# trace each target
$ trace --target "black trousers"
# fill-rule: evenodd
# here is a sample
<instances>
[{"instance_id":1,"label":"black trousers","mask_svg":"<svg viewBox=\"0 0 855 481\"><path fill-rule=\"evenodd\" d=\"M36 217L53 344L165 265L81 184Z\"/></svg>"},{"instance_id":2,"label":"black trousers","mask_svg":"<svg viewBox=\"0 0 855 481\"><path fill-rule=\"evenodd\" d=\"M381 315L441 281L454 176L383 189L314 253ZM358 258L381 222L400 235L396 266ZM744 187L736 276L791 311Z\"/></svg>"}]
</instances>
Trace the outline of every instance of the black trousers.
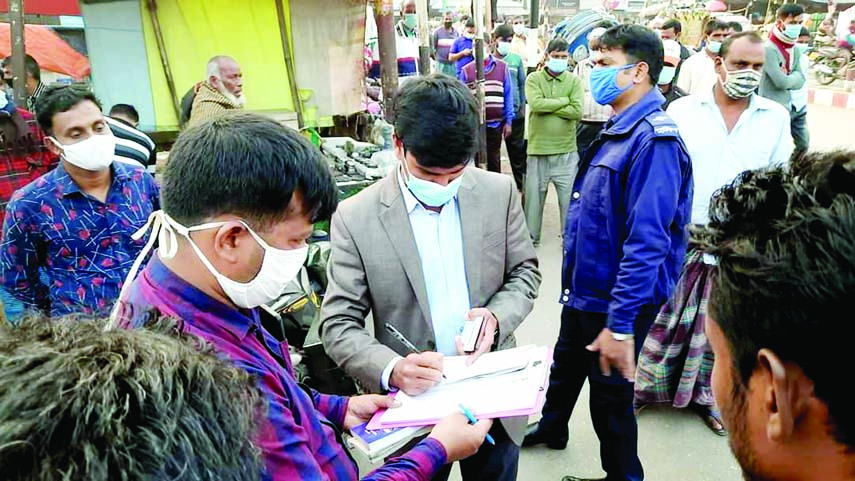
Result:
<instances>
[{"instance_id":1,"label":"black trousers","mask_svg":"<svg viewBox=\"0 0 855 481\"><path fill-rule=\"evenodd\" d=\"M524 115L520 115L520 117L513 120L511 135L505 138L505 142L514 179L518 190L523 190L524 178L526 172L527 156L526 150L527 146L525 135L525 119Z\"/></svg>"},{"instance_id":2,"label":"black trousers","mask_svg":"<svg viewBox=\"0 0 855 481\"><path fill-rule=\"evenodd\" d=\"M638 429L633 405L634 387L614 369L609 377L602 374L599 367L599 353L591 352L586 349L606 326L606 314L585 312L565 307L562 312L560 333L554 351L554 358L540 429L555 437L568 437L568 423L586 378L590 386L590 412L594 428L600 442L601 463L609 481L642 481L644 476L643 469L637 454ZM635 324L635 351L636 357L659 309L644 309Z\"/></svg>"},{"instance_id":3,"label":"black trousers","mask_svg":"<svg viewBox=\"0 0 855 481\"><path fill-rule=\"evenodd\" d=\"M486 148L487 154L486 165L487 171L501 173L501 147L503 136L504 122L497 127L493 128L486 126Z\"/></svg>"},{"instance_id":4,"label":"black trousers","mask_svg":"<svg viewBox=\"0 0 855 481\"><path fill-rule=\"evenodd\" d=\"M519 463L520 447L510 439L501 423L495 420L490 432L496 443L495 447L485 441L477 453L470 457L459 461L463 481L516 481ZM436 481L446 481L450 474L452 464L445 464L432 479Z\"/></svg>"}]
</instances>

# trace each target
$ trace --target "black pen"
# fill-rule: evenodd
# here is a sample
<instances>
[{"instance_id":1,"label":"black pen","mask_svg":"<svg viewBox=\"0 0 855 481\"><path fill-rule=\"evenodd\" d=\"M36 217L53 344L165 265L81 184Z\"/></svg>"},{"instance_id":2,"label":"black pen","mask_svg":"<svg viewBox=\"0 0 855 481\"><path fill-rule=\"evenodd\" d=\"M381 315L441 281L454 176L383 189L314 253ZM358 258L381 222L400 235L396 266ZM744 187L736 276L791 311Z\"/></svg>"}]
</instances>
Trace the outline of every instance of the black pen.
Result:
<instances>
[{"instance_id":1,"label":"black pen","mask_svg":"<svg viewBox=\"0 0 855 481\"><path fill-rule=\"evenodd\" d=\"M385 326L386 330L409 350L413 353L421 354L421 351L399 332L395 327L388 323L386 323ZM442 378L447 379L444 373L442 373Z\"/></svg>"}]
</instances>

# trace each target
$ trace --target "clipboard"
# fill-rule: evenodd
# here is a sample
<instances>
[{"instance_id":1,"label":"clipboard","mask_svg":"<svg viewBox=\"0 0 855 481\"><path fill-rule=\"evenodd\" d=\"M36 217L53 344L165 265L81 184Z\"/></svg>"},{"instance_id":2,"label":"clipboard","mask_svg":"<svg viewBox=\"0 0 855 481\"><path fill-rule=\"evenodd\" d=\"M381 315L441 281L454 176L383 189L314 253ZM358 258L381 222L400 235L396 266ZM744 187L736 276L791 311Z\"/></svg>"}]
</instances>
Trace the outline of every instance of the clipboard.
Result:
<instances>
[{"instance_id":1,"label":"clipboard","mask_svg":"<svg viewBox=\"0 0 855 481\"><path fill-rule=\"evenodd\" d=\"M491 376L485 376L439 385L427 392L418 396L409 396L400 392L394 393L393 397L404 403L403 407L379 410L367 424L367 429L377 429L434 425L448 415L459 410L457 406L461 402L465 403L478 419L496 419L537 414L543 408L554 350L550 347L542 347L532 351L532 365L523 371L501 372ZM406 412L400 411L389 417L387 412L408 407ZM530 349L534 346L523 346Z\"/></svg>"}]
</instances>

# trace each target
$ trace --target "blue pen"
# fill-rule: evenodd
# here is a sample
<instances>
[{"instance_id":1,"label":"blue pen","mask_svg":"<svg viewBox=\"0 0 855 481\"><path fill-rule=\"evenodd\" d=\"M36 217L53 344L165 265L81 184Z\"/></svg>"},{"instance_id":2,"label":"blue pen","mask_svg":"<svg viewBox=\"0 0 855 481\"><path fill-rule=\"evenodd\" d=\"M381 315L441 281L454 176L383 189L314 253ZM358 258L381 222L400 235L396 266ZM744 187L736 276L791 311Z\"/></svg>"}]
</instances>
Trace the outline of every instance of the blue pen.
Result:
<instances>
[{"instance_id":1,"label":"blue pen","mask_svg":"<svg viewBox=\"0 0 855 481\"><path fill-rule=\"evenodd\" d=\"M459 406L463 413L468 419L471 424L476 424L477 420L470 410L460 403ZM492 445L495 445L495 441L490 434L486 434L485 440Z\"/></svg>"}]
</instances>

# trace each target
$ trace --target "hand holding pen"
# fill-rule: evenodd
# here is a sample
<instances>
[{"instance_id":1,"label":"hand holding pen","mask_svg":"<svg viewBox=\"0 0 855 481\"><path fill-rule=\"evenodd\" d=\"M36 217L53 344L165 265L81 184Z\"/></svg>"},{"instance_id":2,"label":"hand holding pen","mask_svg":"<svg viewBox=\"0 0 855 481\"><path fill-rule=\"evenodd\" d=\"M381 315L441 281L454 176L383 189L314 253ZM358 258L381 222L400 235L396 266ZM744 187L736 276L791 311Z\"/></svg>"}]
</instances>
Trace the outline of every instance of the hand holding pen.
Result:
<instances>
[{"instance_id":1,"label":"hand holding pen","mask_svg":"<svg viewBox=\"0 0 855 481\"><path fill-rule=\"evenodd\" d=\"M395 387L410 395L418 395L438 384L444 376L442 372L443 366L443 354L427 350L423 352L418 349L392 325L387 323L385 327L389 333L410 351L408 355L396 363L392 371L389 382L390 386Z\"/></svg>"}]
</instances>

